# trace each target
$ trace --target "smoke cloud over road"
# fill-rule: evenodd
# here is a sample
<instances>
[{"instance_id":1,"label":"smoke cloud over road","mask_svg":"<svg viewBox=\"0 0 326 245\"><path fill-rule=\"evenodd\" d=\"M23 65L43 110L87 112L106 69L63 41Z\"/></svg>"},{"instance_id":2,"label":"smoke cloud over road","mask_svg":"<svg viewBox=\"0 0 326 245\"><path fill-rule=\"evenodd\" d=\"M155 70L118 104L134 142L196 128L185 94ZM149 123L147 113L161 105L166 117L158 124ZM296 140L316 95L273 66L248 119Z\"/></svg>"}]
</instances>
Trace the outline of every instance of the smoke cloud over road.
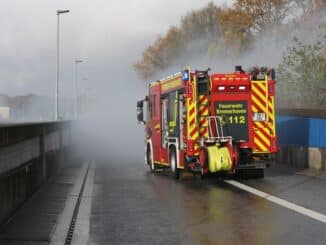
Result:
<instances>
[{"instance_id":1,"label":"smoke cloud over road","mask_svg":"<svg viewBox=\"0 0 326 245\"><path fill-rule=\"evenodd\" d=\"M73 114L72 102L75 94L75 60L80 58L84 61L78 65L80 91L88 90L88 114L83 116L80 125L80 141L92 148L104 153L112 155L117 159L122 156L137 155L142 157L143 151L143 127L136 124L136 100L144 96L143 82L139 81L131 66L139 57L146 45L154 40L158 34L164 32L190 10L202 7L210 1L180 0L159 0L155 1L145 0L130 1L74 0L65 1L61 0L55 1L33 0L29 1L15 0L3 0L1 5L2 11L0 18L2 33L0 40L0 46L2 53L0 60L0 89L2 93L12 96L30 93L47 96L53 99L55 86L56 42L56 26L57 22L56 9L69 9L70 13L60 15L60 96L70 103L60 105L67 110L71 109L70 116L66 113L65 118L71 118ZM215 0L219 3L224 1Z\"/></svg>"},{"instance_id":2,"label":"smoke cloud over road","mask_svg":"<svg viewBox=\"0 0 326 245\"><path fill-rule=\"evenodd\" d=\"M117 159L122 156L129 156L142 157L143 151L143 126L136 124L136 100L144 96L144 81L140 81L133 70L132 66L140 57L143 50L156 39L158 34L164 34L171 25L177 25L180 21L181 17L193 10L207 5L210 1L180 0L176 1L170 0L139 0L130 2L122 1L83 0L55 1L33 0L29 1L15 0L3 0L2 5L2 12L0 19L2 30L0 45L2 52L0 59L0 92L11 95L35 93L53 98L55 83L56 23L56 9L68 9L72 12L60 16L60 95L70 101L68 105L60 105L71 110L70 119L73 114L72 102L75 94L75 60L80 58L84 61L78 65L80 91L87 91L89 104L86 115L82 116L80 124L80 139L84 144L104 153L113 155ZM178 71L185 65L190 65L195 69L205 69L210 66L214 71L232 71L235 64L241 64L246 67L258 64L274 65L281 57L281 51L280 46L285 47L283 42L273 47L274 40L266 36L264 40L255 47L252 52L238 60L222 59L197 53L187 54L179 59L166 70L157 75L156 79ZM195 48L205 44L205 40L200 40L192 44ZM272 54L268 60L261 58L262 50L266 51L264 55ZM214 0L215 4L220 6L226 1L220 0ZM69 113L65 112L68 119Z\"/></svg>"}]
</instances>

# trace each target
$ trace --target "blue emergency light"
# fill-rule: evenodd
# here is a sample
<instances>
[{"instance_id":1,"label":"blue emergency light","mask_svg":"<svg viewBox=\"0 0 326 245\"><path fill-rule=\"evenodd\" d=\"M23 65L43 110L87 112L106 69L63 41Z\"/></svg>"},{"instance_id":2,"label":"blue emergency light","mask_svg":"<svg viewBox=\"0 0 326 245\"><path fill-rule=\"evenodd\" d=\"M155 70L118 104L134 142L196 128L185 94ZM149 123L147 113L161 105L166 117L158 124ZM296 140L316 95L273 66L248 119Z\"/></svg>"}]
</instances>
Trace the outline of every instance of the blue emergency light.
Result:
<instances>
[{"instance_id":1,"label":"blue emergency light","mask_svg":"<svg viewBox=\"0 0 326 245\"><path fill-rule=\"evenodd\" d=\"M189 71L188 70L184 70L182 76L182 80L185 81L189 81Z\"/></svg>"},{"instance_id":2,"label":"blue emergency light","mask_svg":"<svg viewBox=\"0 0 326 245\"><path fill-rule=\"evenodd\" d=\"M271 69L271 76L272 80L275 80L276 74L274 69Z\"/></svg>"}]
</instances>

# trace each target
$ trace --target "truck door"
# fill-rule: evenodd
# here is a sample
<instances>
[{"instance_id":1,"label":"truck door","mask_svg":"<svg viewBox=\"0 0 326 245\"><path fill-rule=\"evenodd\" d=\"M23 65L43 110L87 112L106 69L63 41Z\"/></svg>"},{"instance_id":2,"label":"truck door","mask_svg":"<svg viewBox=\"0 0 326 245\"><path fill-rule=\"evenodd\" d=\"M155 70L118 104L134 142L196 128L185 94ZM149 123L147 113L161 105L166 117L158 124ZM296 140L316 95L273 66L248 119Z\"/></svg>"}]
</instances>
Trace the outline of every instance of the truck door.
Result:
<instances>
[{"instance_id":1,"label":"truck door","mask_svg":"<svg viewBox=\"0 0 326 245\"><path fill-rule=\"evenodd\" d=\"M160 161L161 141L161 118L160 116L161 112L160 103L159 90L159 86L156 86L151 88L151 93L150 97L151 103L151 129L152 135L151 135L153 150L153 157L154 162L158 162Z\"/></svg>"},{"instance_id":2,"label":"truck door","mask_svg":"<svg viewBox=\"0 0 326 245\"><path fill-rule=\"evenodd\" d=\"M161 134L161 152L160 159L161 163L168 163L169 159L169 153L168 146L169 138L171 141L171 137L179 139L179 133L180 135L179 126L179 118L178 111L179 107L178 92L173 90L172 92L165 94L161 97L161 123L162 127Z\"/></svg>"},{"instance_id":3,"label":"truck door","mask_svg":"<svg viewBox=\"0 0 326 245\"><path fill-rule=\"evenodd\" d=\"M179 105L179 96L178 91L174 91L169 93L169 98L168 115L168 119L169 137L175 137L179 138L180 133L179 128L180 130L179 123L179 111L178 113Z\"/></svg>"},{"instance_id":4,"label":"truck door","mask_svg":"<svg viewBox=\"0 0 326 245\"><path fill-rule=\"evenodd\" d=\"M161 126L162 124L162 129L161 133L162 133L161 141L162 149L166 149L167 147L167 137L169 136L168 129L168 121L167 117L168 111L168 100L167 98L163 98L161 101L162 115L162 121Z\"/></svg>"}]
</instances>

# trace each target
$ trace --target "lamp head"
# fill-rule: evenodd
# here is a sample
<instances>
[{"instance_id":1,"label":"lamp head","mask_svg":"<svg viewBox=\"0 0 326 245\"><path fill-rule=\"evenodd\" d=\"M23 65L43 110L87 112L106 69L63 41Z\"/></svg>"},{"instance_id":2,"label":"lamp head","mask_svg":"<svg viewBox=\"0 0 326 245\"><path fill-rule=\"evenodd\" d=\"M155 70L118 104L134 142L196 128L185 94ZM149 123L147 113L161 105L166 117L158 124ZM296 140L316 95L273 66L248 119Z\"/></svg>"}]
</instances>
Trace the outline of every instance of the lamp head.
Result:
<instances>
[{"instance_id":1,"label":"lamp head","mask_svg":"<svg viewBox=\"0 0 326 245\"><path fill-rule=\"evenodd\" d=\"M69 10L57 10L57 15L61 14L68 13L71 11Z\"/></svg>"}]
</instances>

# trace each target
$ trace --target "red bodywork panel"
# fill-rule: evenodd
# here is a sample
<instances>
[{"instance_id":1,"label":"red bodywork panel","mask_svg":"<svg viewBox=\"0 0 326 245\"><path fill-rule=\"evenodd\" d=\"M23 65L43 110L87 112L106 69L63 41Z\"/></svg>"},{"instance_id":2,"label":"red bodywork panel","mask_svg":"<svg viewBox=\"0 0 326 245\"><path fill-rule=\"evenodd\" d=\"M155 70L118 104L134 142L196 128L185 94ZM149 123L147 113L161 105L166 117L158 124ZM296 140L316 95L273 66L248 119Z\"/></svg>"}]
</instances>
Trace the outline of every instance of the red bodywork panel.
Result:
<instances>
[{"instance_id":1,"label":"red bodywork panel","mask_svg":"<svg viewBox=\"0 0 326 245\"><path fill-rule=\"evenodd\" d=\"M161 106L158 105L162 102L160 102L160 85L158 84L159 85L155 85L150 88L150 93L151 113L151 120L148 125L149 130L151 133L152 142L153 146L153 155L154 161L160 161L161 157L161 152L155 149L161 149Z\"/></svg>"}]
</instances>

